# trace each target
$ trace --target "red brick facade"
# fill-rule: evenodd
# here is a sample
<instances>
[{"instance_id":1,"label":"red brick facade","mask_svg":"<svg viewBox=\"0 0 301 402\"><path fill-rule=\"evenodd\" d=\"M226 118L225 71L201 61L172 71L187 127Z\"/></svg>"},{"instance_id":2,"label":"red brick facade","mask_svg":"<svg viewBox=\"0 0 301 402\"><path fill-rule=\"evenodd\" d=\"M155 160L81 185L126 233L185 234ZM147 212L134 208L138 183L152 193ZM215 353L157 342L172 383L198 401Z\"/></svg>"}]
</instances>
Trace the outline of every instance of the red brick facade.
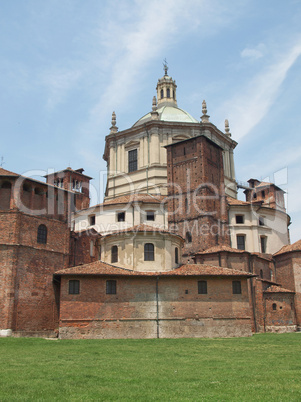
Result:
<instances>
[{"instance_id":1,"label":"red brick facade","mask_svg":"<svg viewBox=\"0 0 301 402\"><path fill-rule=\"evenodd\" d=\"M3 313L0 318L0 329L11 329L16 334L26 334L30 333L51 334L58 330L59 305L58 298L58 288L52 277L58 266L68 266L69 252L69 244L70 202L72 198L68 191L56 189L51 186L8 173L5 177L0 179L0 186L9 182L10 188L5 184L5 188L0 187L1 206L0 215L0 259L2 266L0 277L0 308ZM54 197L50 198L54 203L48 201L52 192Z\"/></svg>"},{"instance_id":2,"label":"red brick facade","mask_svg":"<svg viewBox=\"0 0 301 402\"><path fill-rule=\"evenodd\" d=\"M237 273L230 277L226 274L217 276L196 275L190 276L169 273L165 275L163 273L127 275L126 269L123 275L72 275L72 269L61 272L61 293L60 338L131 338L206 337L251 336L251 322L248 293L247 278ZM79 294L69 294L69 280L79 280ZM106 294L106 284L108 280L116 280L116 294ZM198 286L199 279L207 282L207 294L199 294ZM241 285L241 294L233 294L233 280L239 281ZM88 264L84 269L90 270Z\"/></svg>"},{"instance_id":3,"label":"red brick facade","mask_svg":"<svg viewBox=\"0 0 301 402\"><path fill-rule=\"evenodd\" d=\"M167 170L168 192L168 220L170 229L183 237L186 241L183 252L183 259L191 261L191 256L200 251L216 245L229 245L226 199L224 188L224 178L222 150L219 146L204 136L199 136L167 146Z\"/></svg>"}]
</instances>

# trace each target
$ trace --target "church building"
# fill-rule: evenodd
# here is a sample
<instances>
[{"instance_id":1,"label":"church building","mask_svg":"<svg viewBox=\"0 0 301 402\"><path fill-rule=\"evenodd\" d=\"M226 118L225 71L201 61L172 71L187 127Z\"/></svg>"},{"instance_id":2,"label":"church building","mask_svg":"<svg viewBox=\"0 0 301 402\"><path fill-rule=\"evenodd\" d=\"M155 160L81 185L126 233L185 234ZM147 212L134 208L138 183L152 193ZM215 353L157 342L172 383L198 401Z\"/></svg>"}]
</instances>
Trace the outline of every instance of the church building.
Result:
<instances>
[{"instance_id":1,"label":"church building","mask_svg":"<svg viewBox=\"0 0 301 402\"><path fill-rule=\"evenodd\" d=\"M297 281L301 268L301 241L290 246L288 227L291 219L286 213L283 191L274 184L251 179L245 185L236 181L234 163L234 150L238 144L231 137L228 119L223 132L210 122L206 102L203 101L200 121L178 107L175 81L169 75L165 64L164 75L158 82L150 111L129 128L119 132L114 111L110 131L105 140L104 159L107 163L107 184L103 203L90 207L89 188L90 177L84 174L84 170L69 168L46 176L46 182L39 182L0 168L0 255L2 266L0 277L0 336L58 336L62 338L119 338L208 337L248 336L255 332L281 332L296 331L301 325L301 291ZM237 199L238 188L244 188L245 201Z\"/></svg>"}]
</instances>

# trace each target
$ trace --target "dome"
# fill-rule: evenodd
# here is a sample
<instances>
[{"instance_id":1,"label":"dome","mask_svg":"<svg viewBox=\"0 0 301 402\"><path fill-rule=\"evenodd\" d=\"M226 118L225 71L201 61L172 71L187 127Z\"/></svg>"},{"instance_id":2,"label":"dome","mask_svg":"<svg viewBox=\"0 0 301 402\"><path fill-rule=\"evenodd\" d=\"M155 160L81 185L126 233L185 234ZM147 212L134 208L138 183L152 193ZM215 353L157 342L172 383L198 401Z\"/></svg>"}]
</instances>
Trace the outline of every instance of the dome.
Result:
<instances>
[{"instance_id":1,"label":"dome","mask_svg":"<svg viewBox=\"0 0 301 402\"><path fill-rule=\"evenodd\" d=\"M186 123L199 123L199 121L194 118L187 112L177 107L169 105L164 105L155 110L158 112L159 116L159 121ZM151 120L152 120L151 113L148 113L139 119L133 126L134 127L141 125Z\"/></svg>"}]
</instances>

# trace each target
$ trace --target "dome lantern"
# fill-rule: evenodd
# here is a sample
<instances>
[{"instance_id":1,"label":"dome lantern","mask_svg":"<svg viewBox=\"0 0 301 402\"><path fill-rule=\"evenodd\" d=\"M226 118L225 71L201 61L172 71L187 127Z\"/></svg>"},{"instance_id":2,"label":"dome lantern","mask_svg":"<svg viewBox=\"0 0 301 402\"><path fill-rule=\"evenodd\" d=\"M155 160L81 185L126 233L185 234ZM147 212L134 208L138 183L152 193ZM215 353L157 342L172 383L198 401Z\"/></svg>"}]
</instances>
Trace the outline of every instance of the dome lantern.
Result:
<instances>
[{"instance_id":1,"label":"dome lantern","mask_svg":"<svg viewBox=\"0 0 301 402\"><path fill-rule=\"evenodd\" d=\"M164 62L164 76L160 79L158 80L157 87L156 86L157 93L158 107L165 105L168 105L177 107L176 92L176 90L177 86L175 81L167 74L168 72L168 68L166 60Z\"/></svg>"}]
</instances>

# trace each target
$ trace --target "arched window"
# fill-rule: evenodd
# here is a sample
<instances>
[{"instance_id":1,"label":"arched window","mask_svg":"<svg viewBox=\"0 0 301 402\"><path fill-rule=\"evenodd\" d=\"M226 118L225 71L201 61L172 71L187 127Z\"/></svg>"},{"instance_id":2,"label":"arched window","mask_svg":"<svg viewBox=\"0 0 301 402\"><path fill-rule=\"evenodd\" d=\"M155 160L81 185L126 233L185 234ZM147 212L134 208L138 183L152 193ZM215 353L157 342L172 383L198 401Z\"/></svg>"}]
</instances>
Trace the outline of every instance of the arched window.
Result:
<instances>
[{"instance_id":1,"label":"arched window","mask_svg":"<svg viewBox=\"0 0 301 402\"><path fill-rule=\"evenodd\" d=\"M5 182L1 185L1 188L6 189L11 189L11 183L7 181Z\"/></svg>"},{"instance_id":2,"label":"arched window","mask_svg":"<svg viewBox=\"0 0 301 402\"><path fill-rule=\"evenodd\" d=\"M163 99L164 95L163 89L161 89L161 99Z\"/></svg>"},{"instance_id":3,"label":"arched window","mask_svg":"<svg viewBox=\"0 0 301 402\"><path fill-rule=\"evenodd\" d=\"M171 89L167 88L167 98L170 98L170 90Z\"/></svg>"},{"instance_id":4,"label":"arched window","mask_svg":"<svg viewBox=\"0 0 301 402\"><path fill-rule=\"evenodd\" d=\"M186 232L186 243L191 243L192 241L192 237L190 232Z\"/></svg>"},{"instance_id":5,"label":"arched window","mask_svg":"<svg viewBox=\"0 0 301 402\"><path fill-rule=\"evenodd\" d=\"M23 185L23 191L28 192L32 191L31 190L31 188L29 184L25 183Z\"/></svg>"},{"instance_id":6,"label":"arched window","mask_svg":"<svg viewBox=\"0 0 301 402\"><path fill-rule=\"evenodd\" d=\"M260 278L263 278L263 270L261 268L260 273Z\"/></svg>"},{"instance_id":7,"label":"arched window","mask_svg":"<svg viewBox=\"0 0 301 402\"><path fill-rule=\"evenodd\" d=\"M178 249L176 246L175 251L175 264L178 264L179 260Z\"/></svg>"},{"instance_id":8,"label":"arched window","mask_svg":"<svg viewBox=\"0 0 301 402\"><path fill-rule=\"evenodd\" d=\"M43 190L37 187L34 189L34 194L38 195L42 195L43 194Z\"/></svg>"},{"instance_id":9,"label":"arched window","mask_svg":"<svg viewBox=\"0 0 301 402\"><path fill-rule=\"evenodd\" d=\"M47 242L47 227L45 225L41 224L42 225L39 225L37 233L37 242L41 244L46 244Z\"/></svg>"},{"instance_id":10,"label":"arched window","mask_svg":"<svg viewBox=\"0 0 301 402\"><path fill-rule=\"evenodd\" d=\"M111 252L111 263L115 263L118 262L118 248L115 244L113 247L112 245Z\"/></svg>"},{"instance_id":11,"label":"arched window","mask_svg":"<svg viewBox=\"0 0 301 402\"><path fill-rule=\"evenodd\" d=\"M272 304L272 308L274 311L278 308L277 307L276 303L274 303Z\"/></svg>"},{"instance_id":12,"label":"arched window","mask_svg":"<svg viewBox=\"0 0 301 402\"><path fill-rule=\"evenodd\" d=\"M99 245L98 254L98 259L101 260L101 245Z\"/></svg>"},{"instance_id":13,"label":"arched window","mask_svg":"<svg viewBox=\"0 0 301 402\"><path fill-rule=\"evenodd\" d=\"M144 261L154 261L154 245L151 243L146 243L144 246Z\"/></svg>"}]
</instances>

